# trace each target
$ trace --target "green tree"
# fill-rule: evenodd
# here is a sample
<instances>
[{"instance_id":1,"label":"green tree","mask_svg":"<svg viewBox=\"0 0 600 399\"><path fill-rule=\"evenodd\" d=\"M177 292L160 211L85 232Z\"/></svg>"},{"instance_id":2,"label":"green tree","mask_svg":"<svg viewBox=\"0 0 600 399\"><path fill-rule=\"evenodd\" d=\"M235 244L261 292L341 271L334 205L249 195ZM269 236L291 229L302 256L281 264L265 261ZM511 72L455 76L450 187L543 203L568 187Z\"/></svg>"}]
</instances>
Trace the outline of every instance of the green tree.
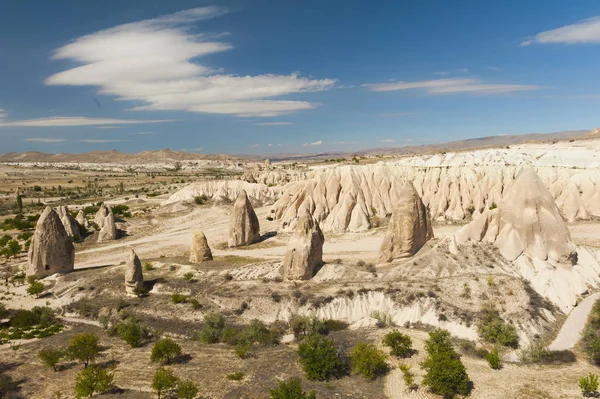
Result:
<instances>
[{"instance_id":1,"label":"green tree","mask_svg":"<svg viewBox=\"0 0 600 399\"><path fill-rule=\"evenodd\" d=\"M594 397L596 396L599 384L598 381L598 376L591 373L587 376L583 377L579 380L579 386L581 390L584 397Z\"/></svg>"},{"instance_id":2,"label":"green tree","mask_svg":"<svg viewBox=\"0 0 600 399\"><path fill-rule=\"evenodd\" d=\"M90 362L94 362L101 350L99 343L99 337L93 333L77 334L70 342L67 351L72 359L78 360L82 362L86 368Z\"/></svg>"},{"instance_id":3,"label":"green tree","mask_svg":"<svg viewBox=\"0 0 600 399\"><path fill-rule=\"evenodd\" d=\"M215 343L219 342L222 336L223 331L225 327L225 321L222 315L217 313L213 313L206 316L204 320L204 324L199 336L201 341L207 343Z\"/></svg>"},{"instance_id":4,"label":"green tree","mask_svg":"<svg viewBox=\"0 0 600 399\"><path fill-rule=\"evenodd\" d=\"M45 365L51 368L55 371L58 371L57 365L64 356L64 351L59 349L48 348L40 350L38 354L40 359L43 363Z\"/></svg>"},{"instance_id":5,"label":"green tree","mask_svg":"<svg viewBox=\"0 0 600 399\"><path fill-rule=\"evenodd\" d=\"M410 371L411 367L410 365L403 363L399 363L398 367L402 373L403 375L403 379L407 388L409 392L417 389L418 387L414 379L414 374Z\"/></svg>"},{"instance_id":6,"label":"green tree","mask_svg":"<svg viewBox=\"0 0 600 399\"><path fill-rule=\"evenodd\" d=\"M497 370L501 369L502 367L502 361L497 348L494 348L493 350L486 354L485 358L492 369Z\"/></svg>"},{"instance_id":7,"label":"green tree","mask_svg":"<svg viewBox=\"0 0 600 399\"><path fill-rule=\"evenodd\" d=\"M169 338L164 338L157 341L154 345L152 349L151 356L151 361L156 362L162 362L168 364L177 357L181 355L182 351L181 346L171 339Z\"/></svg>"},{"instance_id":8,"label":"green tree","mask_svg":"<svg viewBox=\"0 0 600 399\"><path fill-rule=\"evenodd\" d=\"M426 372L421 384L429 387L432 391L448 399L454 398L457 394L466 395L470 392L471 384L465 368L450 339L450 334L447 330L437 329L429 333L429 338L424 345L428 355L425 360L420 365Z\"/></svg>"},{"instance_id":9,"label":"green tree","mask_svg":"<svg viewBox=\"0 0 600 399\"><path fill-rule=\"evenodd\" d=\"M116 332L119 336L122 339L126 342L132 347L137 347L141 346L144 341L148 336L148 331L136 320L129 318L124 323L120 323L115 326Z\"/></svg>"},{"instance_id":10,"label":"green tree","mask_svg":"<svg viewBox=\"0 0 600 399\"><path fill-rule=\"evenodd\" d=\"M302 390L301 383L299 378L291 378L285 381L281 381L278 383L278 387L270 390L270 399L316 399L316 394L314 390L308 394Z\"/></svg>"},{"instance_id":11,"label":"green tree","mask_svg":"<svg viewBox=\"0 0 600 399\"><path fill-rule=\"evenodd\" d=\"M407 358L411 356L415 352L412 348L412 341L410 337L396 330L390 332L384 336L382 343L391 349L391 354L395 356L403 358Z\"/></svg>"},{"instance_id":12,"label":"green tree","mask_svg":"<svg viewBox=\"0 0 600 399\"><path fill-rule=\"evenodd\" d=\"M387 355L382 351L378 349L375 345L362 342L358 342L353 348L351 352L350 358L353 372L361 374L366 378L372 380L386 373L388 369L387 362L386 364Z\"/></svg>"},{"instance_id":13,"label":"green tree","mask_svg":"<svg viewBox=\"0 0 600 399\"><path fill-rule=\"evenodd\" d=\"M344 372L344 367L334 343L333 339L328 339L319 335L312 335L306 339L299 345L297 353L306 375L309 380L320 380L318 381L328 380L335 377L340 377Z\"/></svg>"},{"instance_id":14,"label":"green tree","mask_svg":"<svg viewBox=\"0 0 600 399\"><path fill-rule=\"evenodd\" d=\"M34 279L30 279L28 287L26 291L27 291L28 295L34 296L38 297L44 290L45 288L44 284Z\"/></svg>"},{"instance_id":15,"label":"green tree","mask_svg":"<svg viewBox=\"0 0 600 399\"><path fill-rule=\"evenodd\" d=\"M22 248L21 244L17 241L13 239L13 240L9 241L6 248L3 251L7 259L11 257L16 258L16 256L22 252Z\"/></svg>"},{"instance_id":16,"label":"green tree","mask_svg":"<svg viewBox=\"0 0 600 399\"><path fill-rule=\"evenodd\" d=\"M177 399L194 399L198 393L199 389L197 385L190 379L188 379L179 382L177 386Z\"/></svg>"},{"instance_id":17,"label":"green tree","mask_svg":"<svg viewBox=\"0 0 600 399\"><path fill-rule=\"evenodd\" d=\"M114 374L93 364L92 366L85 368L77 375L74 390L76 398L91 398L96 393L106 392L114 386Z\"/></svg>"},{"instance_id":18,"label":"green tree","mask_svg":"<svg viewBox=\"0 0 600 399\"><path fill-rule=\"evenodd\" d=\"M517 348L519 344L519 338L516 329L513 325L504 322L500 316L498 311L491 307L487 307L482 310L481 319L478 325L478 335L484 340L491 343L510 347Z\"/></svg>"},{"instance_id":19,"label":"green tree","mask_svg":"<svg viewBox=\"0 0 600 399\"><path fill-rule=\"evenodd\" d=\"M160 367L155 372L153 376L152 383L152 389L157 393L158 399L160 399L162 395L176 388L178 382L178 378L173 373L172 369Z\"/></svg>"}]
</instances>

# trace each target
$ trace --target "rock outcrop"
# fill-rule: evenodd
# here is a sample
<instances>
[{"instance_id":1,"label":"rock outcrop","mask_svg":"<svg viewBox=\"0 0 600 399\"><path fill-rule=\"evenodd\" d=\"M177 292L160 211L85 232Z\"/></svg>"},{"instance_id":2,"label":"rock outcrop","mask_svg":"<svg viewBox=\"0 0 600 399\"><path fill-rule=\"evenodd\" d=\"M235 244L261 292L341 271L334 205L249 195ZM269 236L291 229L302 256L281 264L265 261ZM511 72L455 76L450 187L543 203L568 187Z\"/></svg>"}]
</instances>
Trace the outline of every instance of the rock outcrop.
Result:
<instances>
[{"instance_id":1,"label":"rock outcrop","mask_svg":"<svg viewBox=\"0 0 600 399\"><path fill-rule=\"evenodd\" d=\"M260 228L258 219L256 215L245 191L243 189L238 196L231 211L229 222L228 244L229 248L249 245L260 240Z\"/></svg>"},{"instance_id":2,"label":"rock outcrop","mask_svg":"<svg viewBox=\"0 0 600 399\"><path fill-rule=\"evenodd\" d=\"M322 257L324 240L324 236L318 224L306 210L300 216L294 234L288 244L282 267L283 277L289 280L304 280L312 278L315 268L322 264Z\"/></svg>"},{"instance_id":3,"label":"rock outcrop","mask_svg":"<svg viewBox=\"0 0 600 399\"><path fill-rule=\"evenodd\" d=\"M425 206L414 188L411 184L405 184L397 198L390 221L387 233L382 243L379 254L379 262L388 262L398 258L404 258L412 256L429 240L434 237L430 219Z\"/></svg>"},{"instance_id":4,"label":"rock outcrop","mask_svg":"<svg viewBox=\"0 0 600 399\"><path fill-rule=\"evenodd\" d=\"M131 250L130 258L125 267L125 290L128 295L139 295L143 288L144 281L143 276L142 265L140 260L134 250Z\"/></svg>"},{"instance_id":5,"label":"rock outcrop","mask_svg":"<svg viewBox=\"0 0 600 399\"><path fill-rule=\"evenodd\" d=\"M28 255L28 262L25 270L26 276L33 276L42 277L57 273L66 273L74 270L74 260L75 254L71 236L67 233L63 224L59 216L51 207L47 207L38 220L35 231L32 237Z\"/></svg>"},{"instance_id":6,"label":"rock outcrop","mask_svg":"<svg viewBox=\"0 0 600 399\"><path fill-rule=\"evenodd\" d=\"M161 204L163 206L178 202L187 201L193 201L194 197L199 196L205 196L212 201L221 202L225 202L234 201L243 190L252 198L257 201L265 203L274 201L279 196L279 191L264 184L255 184L240 180L210 180L191 184L174 193L174 194Z\"/></svg>"},{"instance_id":7,"label":"rock outcrop","mask_svg":"<svg viewBox=\"0 0 600 399\"><path fill-rule=\"evenodd\" d=\"M87 220L87 216L85 212L82 210L80 210L77 215L76 217L76 221L77 221L79 225L85 229L89 229L89 221Z\"/></svg>"},{"instance_id":8,"label":"rock outcrop","mask_svg":"<svg viewBox=\"0 0 600 399\"><path fill-rule=\"evenodd\" d=\"M72 215L69 211L67 206L62 205L57 208L56 212L59 214L60 219L63 224L68 235L74 238L80 238L83 236L82 227Z\"/></svg>"},{"instance_id":9,"label":"rock outcrop","mask_svg":"<svg viewBox=\"0 0 600 399\"><path fill-rule=\"evenodd\" d=\"M191 247L189 261L193 263L200 263L213 260L212 252L207 242L207 240L203 232L194 232Z\"/></svg>"},{"instance_id":10,"label":"rock outcrop","mask_svg":"<svg viewBox=\"0 0 600 399\"><path fill-rule=\"evenodd\" d=\"M252 172L248 171L247 171L243 173L243 174L240 178L240 180L245 181L249 183L256 184L257 182Z\"/></svg>"},{"instance_id":11,"label":"rock outcrop","mask_svg":"<svg viewBox=\"0 0 600 399\"><path fill-rule=\"evenodd\" d=\"M109 205L102 204L100 208L96 214L94 220L100 229L98 236L98 243L102 242L114 240L118 239L116 224L114 215L112 209Z\"/></svg>"}]
</instances>

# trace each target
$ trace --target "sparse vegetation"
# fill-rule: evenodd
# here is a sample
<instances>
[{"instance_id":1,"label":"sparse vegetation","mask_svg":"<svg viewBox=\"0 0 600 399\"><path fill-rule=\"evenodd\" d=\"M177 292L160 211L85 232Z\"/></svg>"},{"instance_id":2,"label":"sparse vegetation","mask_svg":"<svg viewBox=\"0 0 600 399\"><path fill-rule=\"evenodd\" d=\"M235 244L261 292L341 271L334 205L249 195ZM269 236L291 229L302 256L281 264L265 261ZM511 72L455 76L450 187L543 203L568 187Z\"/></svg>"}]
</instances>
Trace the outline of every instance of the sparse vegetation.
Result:
<instances>
[{"instance_id":1,"label":"sparse vegetation","mask_svg":"<svg viewBox=\"0 0 600 399\"><path fill-rule=\"evenodd\" d=\"M513 325L504 322L501 318L498 311L492 306L487 306L482 309L481 315L481 319L478 325L478 335L484 340L490 343L506 346L513 348L517 348L519 344L519 338L516 329Z\"/></svg>"},{"instance_id":2,"label":"sparse vegetation","mask_svg":"<svg viewBox=\"0 0 600 399\"><path fill-rule=\"evenodd\" d=\"M583 377L579 380L579 386L582 392L583 397L593 397L597 396L598 392L598 388L599 384L597 375L590 373L587 376Z\"/></svg>"},{"instance_id":3,"label":"sparse vegetation","mask_svg":"<svg viewBox=\"0 0 600 399\"><path fill-rule=\"evenodd\" d=\"M414 375L411 371L411 366L404 363L399 363L398 366L403 375L403 380L409 392L412 391L416 391L418 388L417 383L416 385Z\"/></svg>"},{"instance_id":4,"label":"sparse vegetation","mask_svg":"<svg viewBox=\"0 0 600 399\"><path fill-rule=\"evenodd\" d=\"M327 338L319 335L311 335L300 344L297 352L301 363L305 372L306 377L310 380L315 380L322 381L340 377L344 372L344 367L337 349L333 340Z\"/></svg>"},{"instance_id":5,"label":"sparse vegetation","mask_svg":"<svg viewBox=\"0 0 600 399\"><path fill-rule=\"evenodd\" d=\"M373 380L383 375L389 370L386 362L387 356L383 351L377 349L375 345L362 342L358 342L352 349L350 356L352 372L360 374L367 379Z\"/></svg>"},{"instance_id":6,"label":"sparse vegetation","mask_svg":"<svg viewBox=\"0 0 600 399\"><path fill-rule=\"evenodd\" d=\"M179 356L181 356L182 352L181 346L170 338L164 338L157 341L152 348L151 357L151 362L158 362L166 364L169 364Z\"/></svg>"},{"instance_id":7,"label":"sparse vegetation","mask_svg":"<svg viewBox=\"0 0 600 399\"><path fill-rule=\"evenodd\" d=\"M406 358L411 356L416 352L412 347L412 342L411 338L407 335L403 334L397 330L395 330L385 335L382 342L385 346L389 347L392 355L402 358Z\"/></svg>"}]
</instances>

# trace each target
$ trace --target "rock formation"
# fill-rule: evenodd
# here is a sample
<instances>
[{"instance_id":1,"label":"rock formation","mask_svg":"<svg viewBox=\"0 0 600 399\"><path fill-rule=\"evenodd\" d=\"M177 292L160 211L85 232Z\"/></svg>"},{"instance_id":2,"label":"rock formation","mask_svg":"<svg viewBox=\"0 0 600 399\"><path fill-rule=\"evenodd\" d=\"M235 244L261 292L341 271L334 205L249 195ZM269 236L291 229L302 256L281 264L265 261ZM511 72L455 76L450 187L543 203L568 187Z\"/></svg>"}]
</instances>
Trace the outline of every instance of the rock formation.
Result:
<instances>
[{"instance_id":1,"label":"rock formation","mask_svg":"<svg viewBox=\"0 0 600 399\"><path fill-rule=\"evenodd\" d=\"M259 241L260 237L260 231L259 222L251 204L245 191L242 190L235 202L230 215L229 223L228 246L230 247L245 246L253 243Z\"/></svg>"},{"instance_id":2,"label":"rock formation","mask_svg":"<svg viewBox=\"0 0 600 399\"><path fill-rule=\"evenodd\" d=\"M203 232L194 232L190 253L189 261L193 263L200 263L213 260L212 252L208 244L205 236Z\"/></svg>"},{"instance_id":3,"label":"rock formation","mask_svg":"<svg viewBox=\"0 0 600 399\"><path fill-rule=\"evenodd\" d=\"M72 239L66 231L64 226L59 216L51 207L47 207L38 220L35 231L32 237L28 255L28 262L25 270L26 276L33 276L42 277L57 273L64 273L74 271L74 258L75 254Z\"/></svg>"},{"instance_id":4,"label":"rock formation","mask_svg":"<svg viewBox=\"0 0 600 399\"><path fill-rule=\"evenodd\" d=\"M241 177L240 179L249 183L256 184L257 182L254 176L251 171L246 171Z\"/></svg>"},{"instance_id":5,"label":"rock formation","mask_svg":"<svg viewBox=\"0 0 600 399\"><path fill-rule=\"evenodd\" d=\"M89 229L89 222L88 222L86 213L82 210L80 210L77 215L76 217L76 221L77 221L79 225L85 229Z\"/></svg>"},{"instance_id":6,"label":"rock formation","mask_svg":"<svg viewBox=\"0 0 600 399\"><path fill-rule=\"evenodd\" d=\"M391 218L387 233L382 243L379 254L379 262L388 262L398 258L404 258L412 256L429 240L433 237L433 233L430 219L427 213L427 209L411 184L405 184L398 197Z\"/></svg>"},{"instance_id":7,"label":"rock formation","mask_svg":"<svg viewBox=\"0 0 600 399\"><path fill-rule=\"evenodd\" d=\"M295 232L288 244L282 266L283 276L289 280L304 280L312 278L316 266L322 265L322 249L324 242L324 236L318 224L306 210L299 217Z\"/></svg>"},{"instance_id":8,"label":"rock formation","mask_svg":"<svg viewBox=\"0 0 600 399\"><path fill-rule=\"evenodd\" d=\"M249 196L258 201L263 202L273 201L280 193L273 188L269 187L265 184L254 184L241 180L213 180L193 183L176 192L169 198L162 203L163 206L178 202L187 201L191 201L197 196L205 196L211 200L217 202L234 201L242 191L245 191Z\"/></svg>"},{"instance_id":9,"label":"rock formation","mask_svg":"<svg viewBox=\"0 0 600 399\"><path fill-rule=\"evenodd\" d=\"M100 208L96 214L94 219L96 223L100 229L98 237L98 243L117 239L117 230L115 222L115 218L111 207L107 205L102 204Z\"/></svg>"},{"instance_id":10,"label":"rock formation","mask_svg":"<svg viewBox=\"0 0 600 399\"><path fill-rule=\"evenodd\" d=\"M82 231L82 227L72 215L69 211L67 206L61 205L56 210L59 216L61 221L63 224L68 235L74 238L80 238L83 236Z\"/></svg>"},{"instance_id":11,"label":"rock formation","mask_svg":"<svg viewBox=\"0 0 600 399\"><path fill-rule=\"evenodd\" d=\"M144 282L141 262L134 250L131 250L130 258L125 267L125 290L128 295L139 295L139 294L143 288L143 282Z\"/></svg>"}]
</instances>

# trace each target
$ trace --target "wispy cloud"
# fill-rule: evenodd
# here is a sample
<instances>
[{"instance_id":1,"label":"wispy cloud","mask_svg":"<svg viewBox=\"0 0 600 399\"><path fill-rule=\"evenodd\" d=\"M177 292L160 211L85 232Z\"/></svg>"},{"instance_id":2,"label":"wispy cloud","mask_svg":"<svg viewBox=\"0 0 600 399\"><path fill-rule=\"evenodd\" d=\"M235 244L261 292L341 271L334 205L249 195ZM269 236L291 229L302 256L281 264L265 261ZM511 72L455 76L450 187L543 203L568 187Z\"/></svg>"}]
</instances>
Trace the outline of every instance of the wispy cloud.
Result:
<instances>
[{"instance_id":1,"label":"wispy cloud","mask_svg":"<svg viewBox=\"0 0 600 399\"><path fill-rule=\"evenodd\" d=\"M107 139L106 139L83 139L78 141L85 143L108 143L125 142L129 142L130 140Z\"/></svg>"},{"instance_id":2,"label":"wispy cloud","mask_svg":"<svg viewBox=\"0 0 600 399\"><path fill-rule=\"evenodd\" d=\"M196 22L218 16L227 11L222 7L206 7L187 10L153 19L122 25L80 37L55 51L53 58L76 61L82 65L50 76L46 81L47 85L100 86L99 93L113 96L121 100L140 101L144 103L133 110L181 110L200 113L229 114L245 117L271 117L314 108L319 104L305 101L284 100L275 98L296 93L323 91L334 87L336 80L328 79L317 80L301 77L296 73L289 75L266 74L254 76L228 75L195 62L199 57L232 49L232 45L221 40L223 36L192 33Z\"/></svg>"},{"instance_id":3,"label":"wispy cloud","mask_svg":"<svg viewBox=\"0 0 600 399\"><path fill-rule=\"evenodd\" d=\"M440 76L445 76L449 74L449 72L445 71L442 71L438 72L433 72L433 74Z\"/></svg>"},{"instance_id":4,"label":"wispy cloud","mask_svg":"<svg viewBox=\"0 0 600 399\"><path fill-rule=\"evenodd\" d=\"M133 134L140 135L151 135L155 133L153 132L137 132Z\"/></svg>"},{"instance_id":5,"label":"wispy cloud","mask_svg":"<svg viewBox=\"0 0 600 399\"><path fill-rule=\"evenodd\" d=\"M265 126L277 126L290 125L294 123L292 122L266 122L262 123L257 123L254 125Z\"/></svg>"},{"instance_id":6,"label":"wispy cloud","mask_svg":"<svg viewBox=\"0 0 600 399\"><path fill-rule=\"evenodd\" d=\"M396 142L396 140L391 138L387 139L380 140L382 141L380 142L387 143L392 143Z\"/></svg>"},{"instance_id":7,"label":"wispy cloud","mask_svg":"<svg viewBox=\"0 0 600 399\"><path fill-rule=\"evenodd\" d=\"M65 142L66 140L67 139L53 138L27 138L23 140L25 141L32 142L52 143L56 143Z\"/></svg>"},{"instance_id":8,"label":"wispy cloud","mask_svg":"<svg viewBox=\"0 0 600 399\"><path fill-rule=\"evenodd\" d=\"M318 140L320 141L310 142L308 142L303 144L303 147L315 146L319 146L323 144L322 140Z\"/></svg>"},{"instance_id":9,"label":"wispy cloud","mask_svg":"<svg viewBox=\"0 0 600 399\"><path fill-rule=\"evenodd\" d=\"M468 73L469 70L466 68L462 68L457 71L460 73Z\"/></svg>"},{"instance_id":10,"label":"wispy cloud","mask_svg":"<svg viewBox=\"0 0 600 399\"><path fill-rule=\"evenodd\" d=\"M96 126L97 129L115 129L120 128L120 126Z\"/></svg>"},{"instance_id":11,"label":"wispy cloud","mask_svg":"<svg viewBox=\"0 0 600 399\"><path fill-rule=\"evenodd\" d=\"M495 66L488 66L487 68L490 70L497 72L503 71L503 69Z\"/></svg>"},{"instance_id":12,"label":"wispy cloud","mask_svg":"<svg viewBox=\"0 0 600 399\"><path fill-rule=\"evenodd\" d=\"M4 109L0 109L0 121L1 121L6 117L6 113Z\"/></svg>"},{"instance_id":13,"label":"wispy cloud","mask_svg":"<svg viewBox=\"0 0 600 399\"><path fill-rule=\"evenodd\" d=\"M0 127L50 127L89 126L102 125L125 124L134 124L157 123L169 122L173 120L147 120L125 119L111 119L99 118L77 117L52 117L48 118L32 119L6 122L0 121Z\"/></svg>"},{"instance_id":14,"label":"wispy cloud","mask_svg":"<svg viewBox=\"0 0 600 399\"><path fill-rule=\"evenodd\" d=\"M352 145L359 144L359 142L353 141L337 141L332 143L332 144L339 145ZM313 144L315 143L310 143Z\"/></svg>"},{"instance_id":15,"label":"wispy cloud","mask_svg":"<svg viewBox=\"0 0 600 399\"><path fill-rule=\"evenodd\" d=\"M568 25L555 29L542 32L528 38L521 43L521 46L527 46L536 43L542 44L555 43L571 44L586 43L591 43L600 44L600 15L574 24Z\"/></svg>"},{"instance_id":16,"label":"wispy cloud","mask_svg":"<svg viewBox=\"0 0 600 399\"><path fill-rule=\"evenodd\" d=\"M382 114L382 116L391 117L401 117L406 116L417 115L417 113L413 112L398 112L394 113L390 113Z\"/></svg>"},{"instance_id":17,"label":"wispy cloud","mask_svg":"<svg viewBox=\"0 0 600 399\"><path fill-rule=\"evenodd\" d=\"M431 94L456 93L465 92L491 94L505 93L543 89L543 86L531 85L507 84L491 84L481 83L478 79L456 78L450 78L446 79L442 79L411 82L383 83L362 85L376 92L392 91L414 89L422 89Z\"/></svg>"},{"instance_id":18,"label":"wispy cloud","mask_svg":"<svg viewBox=\"0 0 600 399\"><path fill-rule=\"evenodd\" d=\"M258 148L262 146L259 144L254 144L250 147L254 148Z\"/></svg>"}]
</instances>

